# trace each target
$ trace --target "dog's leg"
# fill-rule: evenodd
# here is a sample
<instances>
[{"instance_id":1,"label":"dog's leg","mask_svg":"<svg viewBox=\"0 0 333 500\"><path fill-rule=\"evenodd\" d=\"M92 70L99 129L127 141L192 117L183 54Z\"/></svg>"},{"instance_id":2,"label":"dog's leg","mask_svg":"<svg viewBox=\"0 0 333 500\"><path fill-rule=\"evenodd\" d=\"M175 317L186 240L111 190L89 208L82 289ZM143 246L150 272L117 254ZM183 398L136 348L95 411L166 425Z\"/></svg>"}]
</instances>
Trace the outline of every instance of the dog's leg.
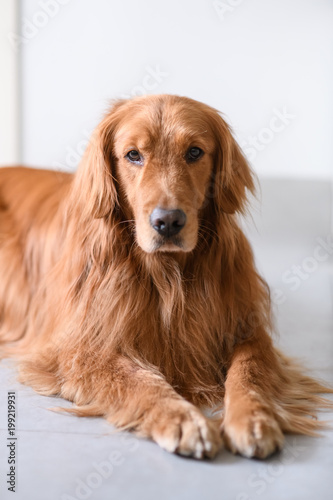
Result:
<instances>
[{"instance_id":1,"label":"dog's leg","mask_svg":"<svg viewBox=\"0 0 333 500\"><path fill-rule=\"evenodd\" d=\"M218 422L207 419L198 408L181 397L165 380L159 372L142 366L133 362L127 358L120 357L111 363L112 367L111 371L101 370L93 376L95 382L90 381L84 386L79 387L75 384L75 389L80 395L81 402L75 396L70 398L82 405L86 404L84 393L92 395L91 391L95 392L91 401L92 411L104 416L112 423L121 428L133 430L142 436L151 438L168 451L195 458L214 457L220 448L222 443ZM61 392L63 396L68 397L73 384L68 381ZM82 414L79 406L75 412L84 415L84 406ZM87 408L89 415L89 404Z\"/></svg>"},{"instance_id":2,"label":"dog's leg","mask_svg":"<svg viewBox=\"0 0 333 500\"><path fill-rule=\"evenodd\" d=\"M226 446L234 453L239 453L247 457L265 458L282 447L284 437L282 431L273 411L273 403L279 372L279 368L274 349L268 337L264 332L260 339L256 338L239 345L235 350L232 359L231 365L228 371L225 387L225 412L223 424L223 434Z\"/></svg>"}]
</instances>

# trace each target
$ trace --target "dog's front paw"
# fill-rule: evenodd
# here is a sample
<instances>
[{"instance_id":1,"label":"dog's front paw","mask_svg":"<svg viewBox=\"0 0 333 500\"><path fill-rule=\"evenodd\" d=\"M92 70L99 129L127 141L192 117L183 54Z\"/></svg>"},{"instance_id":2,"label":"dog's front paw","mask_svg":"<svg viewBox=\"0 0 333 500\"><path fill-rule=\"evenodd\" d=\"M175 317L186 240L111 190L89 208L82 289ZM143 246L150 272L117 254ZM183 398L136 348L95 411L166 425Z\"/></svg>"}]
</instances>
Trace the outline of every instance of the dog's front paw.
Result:
<instances>
[{"instance_id":1,"label":"dog's front paw","mask_svg":"<svg viewBox=\"0 0 333 500\"><path fill-rule=\"evenodd\" d=\"M276 451L281 449L284 441L284 437L279 425L274 417L263 411L257 411L250 415L244 414L241 416L225 420L223 427L223 436L226 447L234 453L238 453L248 458L255 457L263 459L267 457Z\"/></svg>"},{"instance_id":2,"label":"dog's front paw","mask_svg":"<svg viewBox=\"0 0 333 500\"><path fill-rule=\"evenodd\" d=\"M201 459L206 457L213 458L222 446L222 441L217 423L208 419L192 404L182 401L171 401L157 411L154 411L154 420L152 421L151 436L161 447L170 452Z\"/></svg>"}]
</instances>

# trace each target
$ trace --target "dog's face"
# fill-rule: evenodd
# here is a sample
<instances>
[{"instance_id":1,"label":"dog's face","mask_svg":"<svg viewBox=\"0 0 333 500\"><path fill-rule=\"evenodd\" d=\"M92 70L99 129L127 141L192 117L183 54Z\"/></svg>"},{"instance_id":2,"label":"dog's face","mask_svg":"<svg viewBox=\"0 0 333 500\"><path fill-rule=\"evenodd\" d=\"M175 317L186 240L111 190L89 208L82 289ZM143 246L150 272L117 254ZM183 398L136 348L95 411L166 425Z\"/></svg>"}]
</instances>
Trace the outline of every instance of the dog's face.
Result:
<instances>
[{"instance_id":1,"label":"dog's face","mask_svg":"<svg viewBox=\"0 0 333 500\"><path fill-rule=\"evenodd\" d=\"M147 253L158 252L191 252L196 246L204 207L209 203L214 203L216 209L231 212L241 208L244 198L245 187L252 188L251 174L245 161L230 133L228 127L217 112L208 106L187 98L165 95L144 97L117 103L102 125L101 130L103 154L109 161L117 192L117 200L128 219L134 220L136 242Z\"/></svg>"},{"instance_id":2,"label":"dog's face","mask_svg":"<svg viewBox=\"0 0 333 500\"><path fill-rule=\"evenodd\" d=\"M191 251L197 243L198 229L198 213L204 202L207 187L213 168L214 139L202 116L193 116L192 111L178 103L168 103L163 106L145 106L133 109L130 119L120 124L114 139L114 151L117 161L117 179L132 211L135 221L137 242L145 252L163 251Z\"/></svg>"}]
</instances>

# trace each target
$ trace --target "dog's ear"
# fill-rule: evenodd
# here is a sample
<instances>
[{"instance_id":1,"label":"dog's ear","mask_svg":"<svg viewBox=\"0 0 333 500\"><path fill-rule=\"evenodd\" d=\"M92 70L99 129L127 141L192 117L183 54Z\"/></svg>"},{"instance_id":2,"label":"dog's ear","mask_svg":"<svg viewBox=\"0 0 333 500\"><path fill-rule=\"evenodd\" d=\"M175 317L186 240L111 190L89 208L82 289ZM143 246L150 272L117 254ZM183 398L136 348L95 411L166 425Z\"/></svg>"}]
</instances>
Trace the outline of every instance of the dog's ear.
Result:
<instances>
[{"instance_id":1,"label":"dog's ear","mask_svg":"<svg viewBox=\"0 0 333 500\"><path fill-rule=\"evenodd\" d=\"M212 110L211 122L215 136L217 146L215 154L213 175L214 193L214 201L217 210L232 214L236 212L244 213L246 207L247 195L246 189L253 193L255 192L254 175L239 146L233 136L229 127L216 110Z\"/></svg>"},{"instance_id":2,"label":"dog's ear","mask_svg":"<svg viewBox=\"0 0 333 500\"><path fill-rule=\"evenodd\" d=\"M77 173L77 185L80 197L86 197L86 199L82 199L83 205L90 215L96 218L102 218L107 216L118 207L118 203L117 180L115 176L115 172L113 154L113 145L115 130L120 118L120 109L126 101L116 101L112 106L110 110L93 132L90 139Z\"/></svg>"}]
</instances>

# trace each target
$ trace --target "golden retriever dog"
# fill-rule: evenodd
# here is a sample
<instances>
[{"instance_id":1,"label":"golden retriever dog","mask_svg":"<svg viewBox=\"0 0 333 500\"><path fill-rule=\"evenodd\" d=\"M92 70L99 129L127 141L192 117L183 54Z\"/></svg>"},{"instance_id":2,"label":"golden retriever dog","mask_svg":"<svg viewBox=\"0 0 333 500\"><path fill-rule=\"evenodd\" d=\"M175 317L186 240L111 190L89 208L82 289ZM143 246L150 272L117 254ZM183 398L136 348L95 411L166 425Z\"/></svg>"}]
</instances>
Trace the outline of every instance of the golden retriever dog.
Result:
<instances>
[{"instance_id":1,"label":"golden retriever dog","mask_svg":"<svg viewBox=\"0 0 333 500\"><path fill-rule=\"evenodd\" d=\"M0 169L0 338L2 356L15 356L19 362L20 380L43 395L56 395L74 402L71 413L86 416L103 416L120 429L127 429L154 440L167 451L198 458L215 456L223 442L231 451L249 457L265 458L283 446L284 432L315 434L323 425L314 418L316 410L330 404L318 394L332 391L306 375L272 345L269 289L257 272L250 246L239 226L237 216L245 212L247 193L254 190L253 175L227 124L215 109L188 98L168 95L156 95L117 101L95 131L77 172L73 174L17 167ZM201 410L207 406L224 408L220 420L207 418Z\"/></svg>"}]
</instances>

